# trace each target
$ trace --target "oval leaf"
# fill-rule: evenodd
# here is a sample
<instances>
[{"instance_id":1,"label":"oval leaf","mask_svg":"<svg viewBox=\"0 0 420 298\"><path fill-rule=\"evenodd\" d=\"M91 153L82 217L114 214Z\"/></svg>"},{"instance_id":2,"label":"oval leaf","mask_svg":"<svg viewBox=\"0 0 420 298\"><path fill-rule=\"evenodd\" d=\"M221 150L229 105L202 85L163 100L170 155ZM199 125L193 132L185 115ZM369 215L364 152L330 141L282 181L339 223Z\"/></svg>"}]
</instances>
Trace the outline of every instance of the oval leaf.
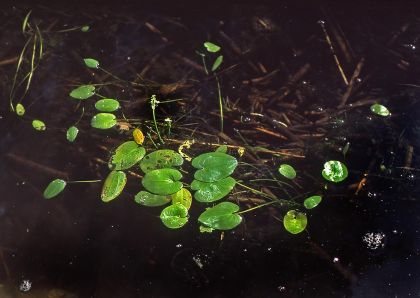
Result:
<instances>
[{"instance_id":1,"label":"oval leaf","mask_svg":"<svg viewBox=\"0 0 420 298\"><path fill-rule=\"evenodd\" d=\"M140 166L143 172L147 173L153 170L165 168L171 168L175 166L179 166L183 164L183 159L181 155L173 150L164 149L162 150L158 150L151 153L145 156L143 160L141 161Z\"/></svg>"},{"instance_id":2,"label":"oval leaf","mask_svg":"<svg viewBox=\"0 0 420 298\"><path fill-rule=\"evenodd\" d=\"M69 142L74 142L74 140L75 140L77 136L79 131L77 127L73 126L72 126L67 130L66 135L66 137Z\"/></svg>"},{"instance_id":3,"label":"oval leaf","mask_svg":"<svg viewBox=\"0 0 420 298\"><path fill-rule=\"evenodd\" d=\"M312 196L306 199L305 198L304 205L306 209L312 209L319 205L319 204L322 200L322 197L318 195L314 195L316 196Z\"/></svg>"},{"instance_id":4,"label":"oval leaf","mask_svg":"<svg viewBox=\"0 0 420 298\"><path fill-rule=\"evenodd\" d=\"M98 129L107 129L111 128L117 124L116 116L110 113L97 113L91 120L91 126Z\"/></svg>"},{"instance_id":5,"label":"oval leaf","mask_svg":"<svg viewBox=\"0 0 420 298\"><path fill-rule=\"evenodd\" d=\"M287 164L282 164L281 166L280 164L279 170L280 174L289 179L294 179L296 176L296 172L293 167Z\"/></svg>"},{"instance_id":6,"label":"oval leaf","mask_svg":"<svg viewBox=\"0 0 420 298\"><path fill-rule=\"evenodd\" d=\"M162 221L165 226L171 229L175 229L180 228L185 225L188 221L188 211L186 207L181 204L177 204L171 205L162 210L160 217Z\"/></svg>"},{"instance_id":7,"label":"oval leaf","mask_svg":"<svg viewBox=\"0 0 420 298\"><path fill-rule=\"evenodd\" d=\"M127 179L125 173L121 171L113 171L111 172L110 172L105 181L102 190L101 197L102 201L107 202L108 202L114 199L118 196L120 195L126 184Z\"/></svg>"},{"instance_id":8,"label":"oval leaf","mask_svg":"<svg viewBox=\"0 0 420 298\"><path fill-rule=\"evenodd\" d=\"M382 116L386 117L390 115L391 114L389 110L384 106L379 104L373 104L370 108L371 111L376 114Z\"/></svg>"},{"instance_id":9,"label":"oval leaf","mask_svg":"<svg viewBox=\"0 0 420 298\"><path fill-rule=\"evenodd\" d=\"M222 145L218 147L215 151L216 152L227 153L228 148L227 145Z\"/></svg>"},{"instance_id":10,"label":"oval leaf","mask_svg":"<svg viewBox=\"0 0 420 298\"><path fill-rule=\"evenodd\" d=\"M16 109L16 114L19 116L23 116L25 114L25 110L24 106L20 103L19 102L16 106L15 111Z\"/></svg>"},{"instance_id":11,"label":"oval leaf","mask_svg":"<svg viewBox=\"0 0 420 298\"><path fill-rule=\"evenodd\" d=\"M43 193L43 197L46 199L50 199L56 196L62 192L66 186L67 182L61 179L54 179L56 180L51 181L44 191Z\"/></svg>"},{"instance_id":12,"label":"oval leaf","mask_svg":"<svg viewBox=\"0 0 420 298\"><path fill-rule=\"evenodd\" d=\"M84 26L82 26L80 30L83 32L88 32L90 28L90 26L86 25Z\"/></svg>"},{"instance_id":13,"label":"oval leaf","mask_svg":"<svg viewBox=\"0 0 420 298\"><path fill-rule=\"evenodd\" d=\"M170 202L171 198L168 196L157 195L146 191L140 191L135 197L135 202L142 205L149 207L155 207L164 205Z\"/></svg>"},{"instance_id":14,"label":"oval leaf","mask_svg":"<svg viewBox=\"0 0 420 298\"><path fill-rule=\"evenodd\" d=\"M73 98L82 100L85 99L86 99L94 95L95 91L95 86L91 85L82 85L75 89L70 92L70 96Z\"/></svg>"},{"instance_id":15,"label":"oval leaf","mask_svg":"<svg viewBox=\"0 0 420 298\"><path fill-rule=\"evenodd\" d=\"M187 189L183 188L171 196L172 200L172 204L176 204L178 203L183 205L189 210L192 204L192 196L190 192Z\"/></svg>"},{"instance_id":16,"label":"oval leaf","mask_svg":"<svg viewBox=\"0 0 420 298\"><path fill-rule=\"evenodd\" d=\"M199 216L198 221L207 227L220 230L228 230L234 228L241 223L242 219L240 215L234 213L239 211L239 206L233 203L229 202L223 202L218 204L211 208L209 208L205 211Z\"/></svg>"},{"instance_id":17,"label":"oval leaf","mask_svg":"<svg viewBox=\"0 0 420 298\"><path fill-rule=\"evenodd\" d=\"M284 226L287 231L293 234L297 234L301 232L306 228L307 224L307 218L305 214L297 211L295 210L289 210L285 216L284 215L283 222Z\"/></svg>"},{"instance_id":18,"label":"oval leaf","mask_svg":"<svg viewBox=\"0 0 420 298\"><path fill-rule=\"evenodd\" d=\"M227 195L232 190L236 183L236 180L231 177L227 177L223 179L215 182L203 182L198 180L194 180L191 185L191 189L196 191L194 197L197 201L202 202L211 202L219 200Z\"/></svg>"},{"instance_id":19,"label":"oval leaf","mask_svg":"<svg viewBox=\"0 0 420 298\"><path fill-rule=\"evenodd\" d=\"M83 59L86 66L90 68L98 68L99 66L99 61L96 60L92 58L86 58L84 59Z\"/></svg>"},{"instance_id":20,"label":"oval leaf","mask_svg":"<svg viewBox=\"0 0 420 298\"><path fill-rule=\"evenodd\" d=\"M135 128L133 131L133 138L136 143L140 145L142 145L144 141L145 138L143 133L139 128Z\"/></svg>"},{"instance_id":21,"label":"oval leaf","mask_svg":"<svg viewBox=\"0 0 420 298\"><path fill-rule=\"evenodd\" d=\"M120 108L120 104L117 100L109 98L99 99L95 104L95 108L100 111L103 112L113 112Z\"/></svg>"},{"instance_id":22,"label":"oval leaf","mask_svg":"<svg viewBox=\"0 0 420 298\"><path fill-rule=\"evenodd\" d=\"M348 175L348 171L347 168L344 164L339 161L332 160L330 161L329 161L324 164L324 168L322 171L322 175L326 180L337 183L342 181L346 179Z\"/></svg>"},{"instance_id":23,"label":"oval leaf","mask_svg":"<svg viewBox=\"0 0 420 298\"><path fill-rule=\"evenodd\" d=\"M139 146L136 142L132 141L128 141L118 146L108 163L109 168L115 170L125 170L130 168L141 160L144 156L146 152L144 148Z\"/></svg>"},{"instance_id":24,"label":"oval leaf","mask_svg":"<svg viewBox=\"0 0 420 298\"><path fill-rule=\"evenodd\" d=\"M38 120L36 119L32 121L32 124L33 128L39 131L44 131L46 130L46 126L44 122L40 120Z\"/></svg>"},{"instance_id":25,"label":"oval leaf","mask_svg":"<svg viewBox=\"0 0 420 298\"><path fill-rule=\"evenodd\" d=\"M218 69L221 64L223 61L223 56L221 55L219 56L218 56L216 60L215 60L211 69L213 72Z\"/></svg>"},{"instance_id":26,"label":"oval leaf","mask_svg":"<svg viewBox=\"0 0 420 298\"><path fill-rule=\"evenodd\" d=\"M164 195L168 195L173 194L179 191L182 187L182 183L178 181L182 178L182 174L178 170L172 169L159 169L147 172L142 180L143 186L150 192L155 194Z\"/></svg>"},{"instance_id":27,"label":"oval leaf","mask_svg":"<svg viewBox=\"0 0 420 298\"><path fill-rule=\"evenodd\" d=\"M196 179L205 182L214 182L222 179L232 174L235 169L237 165L237 161L234 157L224 153L220 152L208 152L210 153L205 153L198 156L192 160L192 166L200 170L195 172L194 177Z\"/></svg>"},{"instance_id":28,"label":"oval leaf","mask_svg":"<svg viewBox=\"0 0 420 298\"><path fill-rule=\"evenodd\" d=\"M208 52L212 52L213 53L218 52L221 48L221 47L213 43L207 41L207 42L204 43L204 47L206 48Z\"/></svg>"}]
</instances>

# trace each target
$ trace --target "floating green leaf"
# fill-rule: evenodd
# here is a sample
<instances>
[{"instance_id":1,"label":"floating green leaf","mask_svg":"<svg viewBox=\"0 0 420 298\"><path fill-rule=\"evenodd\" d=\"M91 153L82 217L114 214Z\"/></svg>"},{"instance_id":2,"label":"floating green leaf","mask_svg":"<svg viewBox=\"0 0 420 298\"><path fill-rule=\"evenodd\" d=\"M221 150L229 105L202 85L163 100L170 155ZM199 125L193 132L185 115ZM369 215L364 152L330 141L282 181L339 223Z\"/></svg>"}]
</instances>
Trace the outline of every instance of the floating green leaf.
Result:
<instances>
[{"instance_id":1,"label":"floating green leaf","mask_svg":"<svg viewBox=\"0 0 420 298\"><path fill-rule=\"evenodd\" d=\"M218 52L221 48L221 47L213 43L207 41L207 42L204 43L204 47L206 48L208 52L212 52L213 53Z\"/></svg>"},{"instance_id":2,"label":"floating green leaf","mask_svg":"<svg viewBox=\"0 0 420 298\"><path fill-rule=\"evenodd\" d=\"M94 95L95 91L95 86L91 85L82 85L75 89L70 92L70 96L73 98L82 100L85 99L86 99Z\"/></svg>"},{"instance_id":3,"label":"floating green leaf","mask_svg":"<svg viewBox=\"0 0 420 298\"><path fill-rule=\"evenodd\" d=\"M216 201L224 197L232 190L236 183L236 180L231 177L227 177L215 182L203 182L198 180L194 180L191 185L191 189L197 191L193 194L195 199L200 202L211 202Z\"/></svg>"},{"instance_id":4,"label":"floating green leaf","mask_svg":"<svg viewBox=\"0 0 420 298\"><path fill-rule=\"evenodd\" d=\"M96 60L92 58L86 58L84 59L83 59L86 66L90 68L98 68L99 66L99 61Z\"/></svg>"},{"instance_id":5,"label":"floating green leaf","mask_svg":"<svg viewBox=\"0 0 420 298\"><path fill-rule=\"evenodd\" d=\"M324 168L322 171L322 175L326 180L337 183L342 181L346 179L348 175L348 171L347 168L344 164L339 161L332 160L330 161L329 161L324 164Z\"/></svg>"},{"instance_id":6,"label":"floating green leaf","mask_svg":"<svg viewBox=\"0 0 420 298\"><path fill-rule=\"evenodd\" d=\"M110 113L97 113L91 120L91 126L98 129L107 129L111 128L117 124L116 116Z\"/></svg>"},{"instance_id":7,"label":"floating green leaf","mask_svg":"<svg viewBox=\"0 0 420 298\"><path fill-rule=\"evenodd\" d=\"M214 231L214 229L210 227L207 227L203 225L200 225L199 228L200 233L210 233Z\"/></svg>"},{"instance_id":8,"label":"floating green leaf","mask_svg":"<svg viewBox=\"0 0 420 298\"><path fill-rule=\"evenodd\" d=\"M118 196L120 195L126 184L127 179L125 173L121 171L111 171L107 177L104 183L102 190L101 197L102 201L107 202L108 202L114 199Z\"/></svg>"},{"instance_id":9,"label":"floating green leaf","mask_svg":"<svg viewBox=\"0 0 420 298\"><path fill-rule=\"evenodd\" d=\"M285 216L284 215L283 222L284 226L287 231L293 234L297 234L301 232L306 228L307 224L307 218L305 214L297 211L295 210L289 210Z\"/></svg>"},{"instance_id":10,"label":"floating green leaf","mask_svg":"<svg viewBox=\"0 0 420 298\"><path fill-rule=\"evenodd\" d=\"M95 108L100 111L103 112L113 112L120 108L120 104L117 100L109 98L99 99L95 104Z\"/></svg>"},{"instance_id":11,"label":"floating green leaf","mask_svg":"<svg viewBox=\"0 0 420 298\"><path fill-rule=\"evenodd\" d=\"M376 114L382 116L386 117L390 115L391 114L389 110L384 106L379 104L373 104L370 108L371 111Z\"/></svg>"},{"instance_id":12,"label":"floating green leaf","mask_svg":"<svg viewBox=\"0 0 420 298\"><path fill-rule=\"evenodd\" d=\"M306 209L311 209L315 208L322 200L322 197L318 195L314 195L316 196L312 196L306 199L305 198L304 205Z\"/></svg>"},{"instance_id":13,"label":"floating green leaf","mask_svg":"<svg viewBox=\"0 0 420 298\"><path fill-rule=\"evenodd\" d=\"M19 102L16 106L16 114L19 116L23 116L25 114L25 110L24 106L20 103Z\"/></svg>"},{"instance_id":14,"label":"floating green leaf","mask_svg":"<svg viewBox=\"0 0 420 298\"><path fill-rule=\"evenodd\" d=\"M204 225L204 226L219 230L228 230L234 228L242 222L242 217L235 212L239 211L239 206L233 203L229 202L223 202L218 204L213 207L209 208L205 211L199 216L198 221Z\"/></svg>"},{"instance_id":15,"label":"floating green leaf","mask_svg":"<svg viewBox=\"0 0 420 298\"><path fill-rule=\"evenodd\" d=\"M79 131L77 127L76 126L72 126L69 128L68 129L66 133L66 137L69 142L73 142L76 138L78 134Z\"/></svg>"},{"instance_id":16,"label":"floating green leaf","mask_svg":"<svg viewBox=\"0 0 420 298\"><path fill-rule=\"evenodd\" d=\"M183 188L177 192L176 193L171 195L172 199L172 204L176 204L179 203L183 205L189 210L191 206L192 202L192 196L190 192L187 189Z\"/></svg>"},{"instance_id":17,"label":"floating green leaf","mask_svg":"<svg viewBox=\"0 0 420 298\"><path fill-rule=\"evenodd\" d=\"M81 29L82 32L88 32L90 28L90 26L86 25L84 26L82 26Z\"/></svg>"},{"instance_id":18,"label":"floating green leaf","mask_svg":"<svg viewBox=\"0 0 420 298\"><path fill-rule=\"evenodd\" d=\"M150 207L155 207L164 205L170 202L171 201L171 197L170 196L158 195L145 191L141 191L135 195L135 202L142 205Z\"/></svg>"},{"instance_id":19,"label":"floating green leaf","mask_svg":"<svg viewBox=\"0 0 420 298\"><path fill-rule=\"evenodd\" d=\"M215 151L216 152L227 153L228 148L227 145L222 145L218 147Z\"/></svg>"},{"instance_id":20,"label":"floating green leaf","mask_svg":"<svg viewBox=\"0 0 420 298\"><path fill-rule=\"evenodd\" d=\"M142 180L142 183L145 188L152 193L162 195L168 195L173 194L179 191L182 187L182 182L178 181L182 178L182 174L177 170L164 168L166 169L160 169L154 170L147 172Z\"/></svg>"},{"instance_id":21,"label":"floating green leaf","mask_svg":"<svg viewBox=\"0 0 420 298\"><path fill-rule=\"evenodd\" d=\"M188 221L188 211L186 207L184 205L177 203L178 204L171 205L162 210L160 217L162 221L165 226L171 229L175 229L180 228L185 225Z\"/></svg>"},{"instance_id":22,"label":"floating green leaf","mask_svg":"<svg viewBox=\"0 0 420 298\"><path fill-rule=\"evenodd\" d=\"M166 168L171 168L175 166L179 166L183 164L183 160L182 156L178 153L172 150L166 149L158 150L151 153L145 156L143 160L141 161L140 166L143 172L147 173L152 170Z\"/></svg>"},{"instance_id":23,"label":"floating green leaf","mask_svg":"<svg viewBox=\"0 0 420 298\"><path fill-rule=\"evenodd\" d=\"M237 165L237 159L225 153L217 152L210 152L199 155L192 160L192 166L200 170L195 172L194 177L196 179L205 182L214 182L222 179L232 174L235 169Z\"/></svg>"},{"instance_id":24,"label":"floating green leaf","mask_svg":"<svg viewBox=\"0 0 420 298\"><path fill-rule=\"evenodd\" d=\"M135 141L128 141L118 146L108 163L109 168L115 170L125 170L130 168L140 161L144 156L146 152L144 148L139 146Z\"/></svg>"},{"instance_id":25,"label":"floating green leaf","mask_svg":"<svg viewBox=\"0 0 420 298\"><path fill-rule=\"evenodd\" d=\"M294 179L296 176L296 172L293 167L287 164L282 164L281 166L280 164L279 170L280 174L289 179Z\"/></svg>"},{"instance_id":26,"label":"floating green leaf","mask_svg":"<svg viewBox=\"0 0 420 298\"><path fill-rule=\"evenodd\" d=\"M221 64L223 61L223 56L221 55L217 57L213 64L211 69L213 72L218 69Z\"/></svg>"},{"instance_id":27,"label":"floating green leaf","mask_svg":"<svg viewBox=\"0 0 420 298\"><path fill-rule=\"evenodd\" d=\"M36 119L32 121L32 124L33 128L39 131L43 131L46 130L46 126L44 122L40 120L39 120Z\"/></svg>"},{"instance_id":28,"label":"floating green leaf","mask_svg":"<svg viewBox=\"0 0 420 298\"><path fill-rule=\"evenodd\" d=\"M62 192L66 186L67 182L61 179L54 179L56 180L51 181L44 191L43 193L43 197L46 199L50 199L56 196Z\"/></svg>"}]
</instances>

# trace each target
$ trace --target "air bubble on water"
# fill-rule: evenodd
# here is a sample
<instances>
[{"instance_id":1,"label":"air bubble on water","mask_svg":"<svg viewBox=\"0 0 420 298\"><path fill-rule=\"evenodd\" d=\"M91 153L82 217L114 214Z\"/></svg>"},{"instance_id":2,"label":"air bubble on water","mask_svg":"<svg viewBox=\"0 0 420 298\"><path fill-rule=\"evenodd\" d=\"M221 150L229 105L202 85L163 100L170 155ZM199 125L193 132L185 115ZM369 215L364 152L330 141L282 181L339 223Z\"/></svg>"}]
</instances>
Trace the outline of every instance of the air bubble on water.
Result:
<instances>
[{"instance_id":1,"label":"air bubble on water","mask_svg":"<svg viewBox=\"0 0 420 298\"><path fill-rule=\"evenodd\" d=\"M321 112L325 111L324 110L324 108L320 106L318 106L317 108L316 106L316 111Z\"/></svg>"},{"instance_id":2,"label":"air bubble on water","mask_svg":"<svg viewBox=\"0 0 420 298\"><path fill-rule=\"evenodd\" d=\"M356 81L359 83L363 80L359 77L355 79L357 80Z\"/></svg>"},{"instance_id":3,"label":"air bubble on water","mask_svg":"<svg viewBox=\"0 0 420 298\"><path fill-rule=\"evenodd\" d=\"M176 248L182 248L183 245L180 243L178 244L176 244Z\"/></svg>"},{"instance_id":4,"label":"air bubble on water","mask_svg":"<svg viewBox=\"0 0 420 298\"><path fill-rule=\"evenodd\" d=\"M395 229L391 232L393 232L393 234L397 234L398 232L399 231Z\"/></svg>"},{"instance_id":5,"label":"air bubble on water","mask_svg":"<svg viewBox=\"0 0 420 298\"><path fill-rule=\"evenodd\" d=\"M407 175L407 179L411 181L412 181L416 179L416 176L412 173L411 173Z\"/></svg>"},{"instance_id":6,"label":"air bubble on water","mask_svg":"<svg viewBox=\"0 0 420 298\"><path fill-rule=\"evenodd\" d=\"M366 118L369 122L370 121L373 119L371 116L367 116Z\"/></svg>"},{"instance_id":7,"label":"air bubble on water","mask_svg":"<svg viewBox=\"0 0 420 298\"><path fill-rule=\"evenodd\" d=\"M377 197L377 193L373 192L371 192L369 191L367 195L368 195L369 198L376 198Z\"/></svg>"},{"instance_id":8,"label":"air bubble on water","mask_svg":"<svg viewBox=\"0 0 420 298\"><path fill-rule=\"evenodd\" d=\"M23 292L27 292L31 289L32 285L32 282L29 280L22 280L22 281L19 286L19 290Z\"/></svg>"},{"instance_id":9,"label":"air bubble on water","mask_svg":"<svg viewBox=\"0 0 420 298\"><path fill-rule=\"evenodd\" d=\"M273 250L271 249L273 248L269 247L268 246L267 251L271 252Z\"/></svg>"},{"instance_id":10,"label":"air bubble on water","mask_svg":"<svg viewBox=\"0 0 420 298\"><path fill-rule=\"evenodd\" d=\"M403 45L406 49L407 48L411 50L416 50L416 45L412 44L405 44Z\"/></svg>"},{"instance_id":11,"label":"air bubble on water","mask_svg":"<svg viewBox=\"0 0 420 298\"><path fill-rule=\"evenodd\" d=\"M323 25L325 24L325 21L323 20L318 20L317 23Z\"/></svg>"},{"instance_id":12,"label":"air bubble on water","mask_svg":"<svg viewBox=\"0 0 420 298\"><path fill-rule=\"evenodd\" d=\"M286 287L284 286L280 286L282 285L278 286L277 288L280 292L284 292L286 289Z\"/></svg>"},{"instance_id":13,"label":"air bubble on water","mask_svg":"<svg viewBox=\"0 0 420 298\"><path fill-rule=\"evenodd\" d=\"M363 241L366 245L368 249L375 250L379 248L384 248L385 246L386 235L382 232L367 232L363 237L362 239Z\"/></svg>"},{"instance_id":14,"label":"air bubble on water","mask_svg":"<svg viewBox=\"0 0 420 298\"><path fill-rule=\"evenodd\" d=\"M129 56L128 55L127 60L131 60L131 57Z\"/></svg>"},{"instance_id":15,"label":"air bubble on water","mask_svg":"<svg viewBox=\"0 0 420 298\"><path fill-rule=\"evenodd\" d=\"M334 257L333 259L333 263L335 263L339 262L339 258L338 257Z\"/></svg>"},{"instance_id":16,"label":"air bubble on water","mask_svg":"<svg viewBox=\"0 0 420 298\"><path fill-rule=\"evenodd\" d=\"M201 258L198 256L193 256L192 260L193 258L193 260L200 269L202 269L204 265L203 264Z\"/></svg>"}]
</instances>

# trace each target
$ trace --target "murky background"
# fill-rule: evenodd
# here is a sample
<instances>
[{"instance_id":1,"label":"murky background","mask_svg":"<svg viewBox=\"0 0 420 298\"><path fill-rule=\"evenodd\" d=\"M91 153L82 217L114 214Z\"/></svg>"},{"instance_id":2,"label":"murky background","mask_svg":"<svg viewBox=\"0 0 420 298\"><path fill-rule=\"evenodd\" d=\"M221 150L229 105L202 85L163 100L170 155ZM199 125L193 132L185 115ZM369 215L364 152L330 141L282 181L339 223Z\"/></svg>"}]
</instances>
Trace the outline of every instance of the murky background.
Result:
<instances>
[{"instance_id":1,"label":"murky background","mask_svg":"<svg viewBox=\"0 0 420 298\"><path fill-rule=\"evenodd\" d=\"M0 297L420 297L420 207L419 203L420 147L420 11L418 5L397 3L359 3L306 5L283 1L276 3L123 4L95 5L90 3L58 5L1 3L0 74L1 81L0 136ZM288 198L277 184L249 182L254 178L264 178L282 162L292 163L301 175L289 195L323 193L324 201L308 214L308 229L299 235L292 235L285 231L280 220L286 211L272 207L245 214L243 223L233 231L200 234L195 220L203 207L198 204L193 208L189 224L178 230L165 229L159 218L160 210L134 204L133 197L139 190L140 180L130 176L126 192L111 203L105 205L100 199L101 184L71 184L59 197L48 201L42 198L44 187L54 178L77 180L103 179L108 173L106 163L112 149L130 136L126 131L115 129L103 132L90 128L89 121L95 111L87 104L77 140L73 145L65 140L65 130L79 119L82 109L67 95L77 84L106 82L100 93L121 99L125 116L144 119L143 128L151 127L149 96L156 93L160 99L184 99L158 108L158 119L169 117L176 120L168 147L176 150L180 141L192 138L204 142L259 146L275 151L289 152L289 156L259 152L252 161L246 156L242 161L254 164L258 170L243 164L234 174L256 188L269 187L277 196ZM38 24L44 39L44 56L36 70L30 90L22 101L28 111L23 119L9 111L9 95L18 57L28 37L21 33L22 21L30 9L32 24ZM214 79L204 74L198 53L207 39L222 46L224 61L219 76L226 106L225 135L219 135L217 91ZM325 189L320 173L323 163L331 158L346 162L350 172L348 180ZM86 69L81 60L86 57L98 58L102 67L127 81L136 81L140 86L116 80L107 74ZM392 112L391 117L383 118L371 113L369 107L374 101L386 105ZM37 132L30 126L33 118L43 119L48 126L45 132ZM90 32L61 31L89 24ZM351 86L350 92L339 71L334 53ZM191 148L191 155L212 148L204 146ZM288 121L288 133L274 121ZM233 194L235 200L256 195ZM344 159L342 151L348 142L350 147ZM365 176L366 184L358 190L358 185ZM243 209L254 205L243 201ZM326 40L331 39L334 54Z\"/></svg>"}]
</instances>

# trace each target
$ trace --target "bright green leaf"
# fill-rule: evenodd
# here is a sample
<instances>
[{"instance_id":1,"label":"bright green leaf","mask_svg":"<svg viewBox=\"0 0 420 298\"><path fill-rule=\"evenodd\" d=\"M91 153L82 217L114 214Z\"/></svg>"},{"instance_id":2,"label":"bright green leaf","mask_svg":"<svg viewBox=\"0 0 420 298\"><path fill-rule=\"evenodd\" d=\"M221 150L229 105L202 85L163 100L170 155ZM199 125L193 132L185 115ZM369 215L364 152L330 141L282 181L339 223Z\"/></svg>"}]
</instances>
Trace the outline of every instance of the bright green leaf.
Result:
<instances>
[{"instance_id":1,"label":"bright green leaf","mask_svg":"<svg viewBox=\"0 0 420 298\"><path fill-rule=\"evenodd\" d=\"M128 141L118 146L114 153L110 159L108 165L110 169L117 170L125 170L130 168L139 162L144 156L146 152L144 148L139 146L135 141Z\"/></svg>"},{"instance_id":2,"label":"bright green leaf","mask_svg":"<svg viewBox=\"0 0 420 298\"><path fill-rule=\"evenodd\" d=\"M192 166L200 170L195 171L194 178L204 182L214 182L222 179L232 174L235 169L237 165L237 161L234 157L224 153L218 152L210 152L199 155L192 160Z\"/></svg>"},{"instance_id":3,"label":"bright green leaf","mask_svg":"<svg viewBox=\"0 0 420 298\"><path fill-rule=\"evenodd\" d=\"M384 106L379 104L373 104L370 108L371 111L376 114L382 116L386 117L390 115L391 114L389 110Z\"/></svg>"},{"instance_id":4,"label":"bright green leaf","mask_svg":"<svg viewBox=\"0 0 420 298\"><path fill-rule=\"evenodd\" d=\"M98 129L107 129L111 128L117 124L116 116L110 113L97 113L91 120L91 126Z\"/></svg>"},{"instance_id":5,"label":"bright green leaf","mask_svg":"<svg viewBox=\"0 0 420 298\"><path fill-rule=\"evenodd\" d=\"M66 137L69 142L73 142L76 138L78 134L79 131L77 127L73 126L72 126L67 130L66 135Z\"/></svg>"},{"instance_id":6,"label":"bright green leaf","mask_svg":"<svg viewBox=\"0 0 420 298\"><path fill-rule=\"evenodd\" d=\"M107 177L104 183L102 190L101 197L102 201L107 202L108 202L114 199L121 194L126 184L127 179L125 173L121 171L111 171Z\"/></svg>"},{"instance_id":7,"label":"bright green leaf","mask_svg":"<svg viewBox=\"0 0 420 298\"><path fill-rule=\"evenodd\" d=\"M304 205L307 210L308 209L312 209L316 207L322 201L322 197L318 195L314 195L316 196L312 196L306 199L305 198Z\"/></svg>"},{"instance_id":8,"label":"bright green leaf","mask_svg":"<svg viewBox=\"0 0 420 298\"><path fill-rule=\"evenodd\" d=\"M214 231L214 229L210 227L207 227L203 225L200 225L199 228L200 233L210 233Z\"/></svg>"},{"instance_id":9,"label":"bright green leaf","mask_svg":"<svg viewBox=\"0 0 420 298\"><path fill-rule=\"evenodd\" d=\"M178 204L171 205L162 210L160 217L162 221L165 226L171 229L175 229L180 228L185 225L188 221L188 212L187 208L183 205L178 203Z\"/></svg>"},{"instance_id":10,"label":"bright green leaf","mask_svg":"<svg viewBox=\"0 0 420 298\"><path fill-rule=\"evenodd\" d=\"M297 234L301 232L306 228L307 224L307 218L305 214L297 211L295 210L289 210L285 216L284 215L283 222L284 226L287 231L293 234Z\"/></svg>"},{"instance_id":11,"label":"bright green leaf","mask_svg":"<svg viewBox=\"0 0 420 298\"><path fill-rule=\"evenodd\" d=\"M242 217L235 212L239 211L239 206L233 203L229 202L223 202L218 204L213 207L209 208L205 211L199 216L198 221L207 227L219 230L228 230L234 228L242 222Z\"/></svg>"},{"instance_id":12,"label":"bright green leaf","mask_svg":"<svg viewBox=\"0 0 420 298\"><path fill-rule=\"evenodd\" d=\"M45 199L50 199L56 196L62 192L66 186L67 182L61 179L56 179L52 181L51 181L47 187L44 191L43 195Z\"/></svg>"},{"instance_id":13,"label":"bright green leaf","mask_svg":"<svg viewBox=\"0 0 420 298\"><path fill-rule=\"evenodd\" d=\"M282 164L281 166L280 164L279 170L280 174L289 179L294 179L296 176L296 172L293 167L287 164Z\"/></svg>"},{"instance_id":14,"label":"bright green leaf","mask_svg":"<svg viewBox=\"0 0 420 298\"><path fill-rule=\"evenodd\" d=\"M215 151L216 152L227 153L228 148L227 145L222 145L218 147Z\"/></svg>"},{"instance_id":15,"label":"bright green leaf","mask_svg":"<svg viewBox=\"0 0 420 298\"><path fill-rule=\"evenodd\" d=\"M73 98L82 100L85 99L86 99L94 95L95 93L95 86L91 85L82 85L75 89L70 92L70 96Z\"/></svg>"},{"instance_id":16,"label":"bright green leaf","mask_svg":"<svg viewBox=\"0 0 420 298\"><path fill-rule=\"evenodd\" d=\"M40 120L38 120L36 119L32 121L32 124L33 128L39 131L44 131L46 130L46 126L44 122Z\"/></svg>"},{"instance_id":17,"label":"bright green leaf","mask_svg":"<svg viewBox=\"0 0 420 298\"><path fill-rule=\"evenodd\" d=\"M25 114L25 110L24 106L20 103L19 102L16 106L16 114L19 116L23 116Z\"/></svg>"},{"instance_id":18,"label":"bright green leaf","mask_svg":"<svg viewBox=\"0 0 420 298\"><path fill-rule=\"evenodd\" d=\"M170 196L158 195L145 191L141 191L135 195L135 202L142 205L149 207L155 207L164 205L170 202L171 201L171 197Z\"/></svg>"},{"instance_id":19,"label":"bright green leaf","mask_svg":"<svg viewBox=\"0 0 420 298\"><path fill-rule=\"evenodd\" d=\"M86 25L84 26L82 26L81 29L82 32L88 32L90 28L90 26Z\"/></svg>"},{"instance_id":20,"label":"bright green leaf","mask_svg":"<svg viewBox=\"0 0 420 298\"><path fill-rule=\"evenodd\" d=\"M213 72L218 69L221 64L223 61L223 56L221 55L217 57L213 64L211 69Z\"/></svg>"},{"instance_id":21,"label":"bright green leaf","mask_svg":"<svg viewBox=\"0 0 420 298\"><path fill-rule=\"evenodd\" d=\"M191 185L191 189L197 191L193 194L195 199L200 202L211 202L219 200L227 195L232 190L236 183L236 180L231 177L227 177L215 182L203 182L198 180L194 180Z\"/></svg>"},{"instance_id":22,"label":"bright green leaf","mask_svg":"<svg viewBox=\"0 0 420 298\"><path fill-rule=\"evenodd\" d=\"M330 161L329 161L324 164L324 168L322 171L322 175L326 180L337 183L342 181L346 179L348 175L348 171L347 168L344 164L339 161L332 160Z\"/></svg>"},{"instance_id":23,"label":"bright green leaf","mask_svg":"<svg viewBox=\"0 0 420 298\"><path fill-rule=\"evenodd\" d=\"M152 170L166 168L171 168L175 166L179 166L183 164L183 160L182 156L178 153L172 150L166 149L161 150L157 150L145 156L143 160L141 161L140 166L143 172L147 173Z\"/></svg>"},{"instance_id":24,"label":"bright green leaf","mask_svg":"<svg viewBox=\"0 0 420 298\"><path fill-rule=\"evenodd\" d=\"M178 203L184 205L187 209L188 210L190 209L192 202L192 196L190 192L187 189L183 188L177 192L176 193L171 195L172 200L172 204L176 204Z\"/></svg>"},{"instance_id":25,"label":"bright green leaf","mask_svg":"<svg viewBox=\"0 0 420 298\"><path fill-rule=\"evenodd\" d=\"M212 52L213 53L218 52L221 48L221 47L213 43L207 41L207 42L204 43L204 47L206 48L208 52Z\"/></svg>"},{"instance_id":26,"label":"bright green leaf","mask_svg":"<svg viewBox=\"0 0 420 298\"><path fill-rule=\"evenodd\" d=\"M95 104L95 108L100 111L103 112L113 112L120 108L120 104L117 100L109 98L99 99Z\"/></svg>"},{"instance_id":27,"label":"bright green leaf","mask_svg":"<svg viewBox=\"0 0 420 298\"><path fill-rule=\"evenodd\" d=\"M182 178L182 174L177 170L164 168L166 169L160 169L154 170L147 172L142 180L143 186L150 192L156 194L163 195L167 195L174 194L182 188L182 182L178 181Z\"/></svg>"},{"instance_id":28,"label":"bright green leaf","mask_svg":"<svg viewBox=\"0 0 420 298\"><path fill-rule=\"evenodd\" d=\"M86 58L84 59L83 59L86 66L90 68L98 68L99 66L99 61L96 60L91 58Z\"/></svg>"}]
</instances>

